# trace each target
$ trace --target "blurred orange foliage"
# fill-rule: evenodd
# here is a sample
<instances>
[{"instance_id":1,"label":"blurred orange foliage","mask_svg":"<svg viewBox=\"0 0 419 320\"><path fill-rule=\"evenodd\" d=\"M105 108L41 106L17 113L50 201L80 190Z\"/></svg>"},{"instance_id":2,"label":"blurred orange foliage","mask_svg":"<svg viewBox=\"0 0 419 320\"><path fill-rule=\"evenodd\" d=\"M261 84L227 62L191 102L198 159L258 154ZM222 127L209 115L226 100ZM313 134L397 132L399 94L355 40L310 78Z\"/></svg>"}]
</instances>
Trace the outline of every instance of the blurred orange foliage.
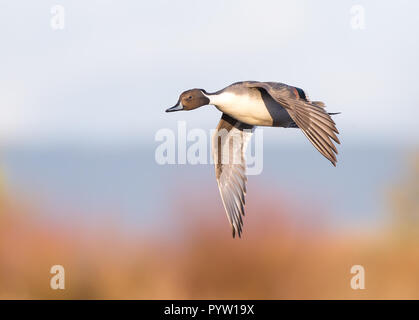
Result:
<instances>
[{"instance_id":1,"label":"blurred orange foliage","mask_svg":"<svg viewBox=\"0 0 419 320\"><path fill-rule=\"evenodd\" d=\"M41 219L35 209L4 199L0 200L0 298L47 299L215 299L219 298L232 299L382 299L419 299L419 248L417 238L400 241L399 233L394 233L395 227L374 232L370 230L334 230L323 223L313 223L325 215L320 212L303 213L305 209L294 206L293 201L259 194L249 198L244 235L242 239L232 239L221 204L199 201L188 203L175 203L175 211L182 223L175 234L163 238L159 236L126 236L116 224L99 221L95 229L53 224ZM62 264L66 271L66 290L52 290L49 286L51 265ZM351 266L357 264L364 265L366 273L366 290L354 290L350 288ZM392 207L397 207L398 196ZM305 217L303 221L292 217ZM408 206L404 200L401 206Z\"/></svg>"}]
</instances>

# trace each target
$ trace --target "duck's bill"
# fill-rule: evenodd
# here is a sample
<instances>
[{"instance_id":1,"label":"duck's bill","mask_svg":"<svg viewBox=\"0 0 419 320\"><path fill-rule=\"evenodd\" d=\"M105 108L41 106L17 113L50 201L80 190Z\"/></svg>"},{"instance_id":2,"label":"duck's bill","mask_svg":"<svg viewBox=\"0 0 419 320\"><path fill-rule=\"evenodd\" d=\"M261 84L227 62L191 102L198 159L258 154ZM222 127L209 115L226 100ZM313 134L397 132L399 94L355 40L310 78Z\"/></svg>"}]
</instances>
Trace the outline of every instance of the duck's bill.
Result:
<instances>
[{"instance_id":1,"label":"duck's bill","mask_svg":"<svg viewBox=\"0 0 419 320\"><path fill-rule=\"evenodd\" d=\"M170 112L179 111L184 109L183 105L179 102L174 106L172 107L167 109L166 112Z\"/></svg>"}]
</instances>

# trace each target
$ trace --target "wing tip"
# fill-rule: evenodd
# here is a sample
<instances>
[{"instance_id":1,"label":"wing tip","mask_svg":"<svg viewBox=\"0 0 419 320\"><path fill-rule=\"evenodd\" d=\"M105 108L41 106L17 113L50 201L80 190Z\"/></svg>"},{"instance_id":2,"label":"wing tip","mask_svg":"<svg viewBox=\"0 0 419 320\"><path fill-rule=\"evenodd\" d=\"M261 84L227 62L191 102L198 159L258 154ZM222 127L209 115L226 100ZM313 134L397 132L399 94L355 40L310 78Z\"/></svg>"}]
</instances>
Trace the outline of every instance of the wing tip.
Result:
<instances>
[{"instance_id":1,"label":"wing tip","mask_svg":"<svg viewBox=\"0 0 419 320\"><path fill-rule=\"evenodd\" d=\"M232 236L234 240L236 237L236 229L233 225L232 230ZM241 239L241 235L242 231L241 228L238 228L237 231L238 238Z\"/></svg>"}]
</instances>

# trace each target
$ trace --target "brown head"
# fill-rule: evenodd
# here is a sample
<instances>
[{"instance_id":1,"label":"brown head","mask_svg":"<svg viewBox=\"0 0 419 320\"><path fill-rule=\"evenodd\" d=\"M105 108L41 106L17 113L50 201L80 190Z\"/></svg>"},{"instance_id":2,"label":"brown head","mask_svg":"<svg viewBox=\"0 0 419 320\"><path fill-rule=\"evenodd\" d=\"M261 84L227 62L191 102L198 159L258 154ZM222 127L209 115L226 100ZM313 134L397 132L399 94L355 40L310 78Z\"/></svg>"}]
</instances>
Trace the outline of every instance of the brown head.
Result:
<instances>
[{"instance_id":1,"label":"brown head","mask_svg":"<svg viewBox=\"0 0 419 320\"><path fill-rule=\"evenodd\" d=\"M210 102L209 98L205 96L205 90L201 89L193 89L185 91L181 94L178 101L176 105L166 110L166 112L171 112L183 110L192 110L205 105L209 104Z\"/></svg>"}]
</instances>

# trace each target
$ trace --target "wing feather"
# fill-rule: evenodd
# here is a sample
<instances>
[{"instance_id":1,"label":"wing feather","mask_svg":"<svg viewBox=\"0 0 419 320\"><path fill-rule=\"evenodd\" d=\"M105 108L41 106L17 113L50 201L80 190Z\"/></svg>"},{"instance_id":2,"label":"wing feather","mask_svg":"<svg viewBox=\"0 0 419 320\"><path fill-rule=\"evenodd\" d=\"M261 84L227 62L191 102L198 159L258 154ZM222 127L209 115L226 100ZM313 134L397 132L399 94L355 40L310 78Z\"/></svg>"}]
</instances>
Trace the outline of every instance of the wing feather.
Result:
<instances>
[{"instance_id":1,"label":"wing feather","mask_svg":"<svg viewBox=\"0 0 419 320\"><path fill-rule=\"evenodd\" d=\"M335 166L337 161L336 156L338 153L337 149L333 142L341 144L336 134L339 134L335 123L329 114L325 110L325 105L321 102L316 101L312 102L307 99L302 99L295 95L295 88L281 83L269 82L262 82L251 81L244 83L247 87L263 89L277 102L286 109L290 116L315 148Z\"/></svg>"},{"instance_id":2,"label":"wing feather","mask_svg":"<svg viewBox=\"0 0 419 320\"><path fill-rule=\"evenodd\" d=\"M240 238L242 231L245 201L246 187L247 178L246 173L245 152L248 141L252 133L253 127L238 121L225 114L223 114L215 132L213 138L213 154L215 165L216 177L220 193L227 217L232 227L232 233L234 238L237 233Z\"/></svg>"}]
</instances>

